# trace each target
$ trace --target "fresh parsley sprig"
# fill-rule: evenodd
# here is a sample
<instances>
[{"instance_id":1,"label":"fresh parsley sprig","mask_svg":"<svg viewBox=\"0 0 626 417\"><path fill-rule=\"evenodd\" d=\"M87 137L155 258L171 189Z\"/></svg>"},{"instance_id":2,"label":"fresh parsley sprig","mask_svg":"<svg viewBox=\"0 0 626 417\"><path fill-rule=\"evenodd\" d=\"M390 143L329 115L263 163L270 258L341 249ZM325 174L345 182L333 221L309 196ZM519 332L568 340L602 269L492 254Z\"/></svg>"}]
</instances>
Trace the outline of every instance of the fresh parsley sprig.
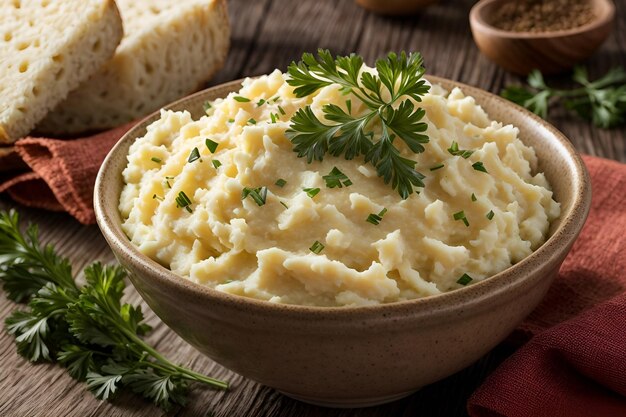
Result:
<instances>
[{"instance_id":1,"label":"fresh parsley sprig","mask_svg":"<svg viewBox=\"0 0 626 417\"><path fill-rule=\"evenodd\" d=\"M415 170L416 161L402 156L393 143L396 138L402 140L413 153L421 153L429 139L424 133L428 126L422 120L426 112L421 108L416 108L412 101L420 102L422 96L430 90L423 77L424 73L423 60L419 53L389 53L387 57L376 61L377 75L363 70L363 58L354 54L334 58L329 51L320 49L316 57L309 53L303 54L301 62L290 64L288 71L290 78L287 82L295 87L294 94L298 97L311 95L321 88L337 83L345 94L351 93L363 103L368 110L358 115L353 114L351 102L346 103L347 112L337 104L327 104L321 109L327 124L320 120L308 106L298 110L291 119L291 124L286 133L299 157L305 157L309 163L315 160L321 161L327 152L336 157L342 155L349 160L361 155L376 167L377 173L405 199L414 192L414 187L424 187L424 176ZM372 126L375 119L380 123L381 132L376 136Z\"/></svg>"},{"instance_id":2,"label":"fresh parsley sprig","mask_svg":"<svg viewBox=\"0 0 626 417\"><path fill-rule=\"evenodd\" d=\"M58 362L64 365L71 376L86 383L89 390L100 399L111 399L121 388L126 387L167 410L174 403L184 405L188 382L200 382L216 388L225 389L227 384L172 363L140 338L151 329L144 321L141 307L121 303L121 299L125 288L124 278L126 274L121 267L103 265L97 262L84 269L86 284L80 288L75 283L69 261L57 254L52 246L43 246L39 243L37 227L31 224L24 233L20 230L18 213L12 212L0 212L0 279L9 299L26 304L26 309L14 311L5 321L7 331L15 336L18 352L33 362L41 361Z\"/></svg>"},{"instance_id":3,"label":"fresh parsley sprig","mask_svg":"<svg viewBox=\"0 0 626 417\"><path fill-rule=\"evenodd\" d=\"M547 118L549 106L552 102L562 100L565 107L575 112L584 119L591 120L594 125L603 128L610 128L623 124L626 120L626 72L623 68L617 67L612 69L602 77L594 81L589 80L586 69L582 67L576 67L573 72L572 79L582 87L569 90L555 89L547 86L541 73L537 70L530 72L527 81L531 88L520 86L508 86L500 93L503 97L532 111L543 118Z\"/></svg>"}]
</instances>

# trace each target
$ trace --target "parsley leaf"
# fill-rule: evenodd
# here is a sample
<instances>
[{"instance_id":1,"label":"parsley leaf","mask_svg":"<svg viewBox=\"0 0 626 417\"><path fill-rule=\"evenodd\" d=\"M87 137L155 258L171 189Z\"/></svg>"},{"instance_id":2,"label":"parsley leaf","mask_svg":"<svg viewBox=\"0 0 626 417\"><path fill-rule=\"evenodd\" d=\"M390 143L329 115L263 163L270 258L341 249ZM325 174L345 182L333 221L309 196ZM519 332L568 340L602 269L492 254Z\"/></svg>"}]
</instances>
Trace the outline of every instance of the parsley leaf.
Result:
<instances>
[{"instance_id":1,"label":"parsley leaf","mask_svg":"<svg viewBox=\"0 0 626 417\"><path fill-rule=\"evenodd\" d=\"M429 139L425 133L428 125L422 121L425 111L421 108L417 108L409 98L419 102L422 96L429 91L429 87L422 78L424 74L423 60L420 54L390 53L387 57L376 62L377 75L362 71L363 59L355 54L333 58L329 51L319 49L317 57L306 52L298 63L293 62L288 69L290 77L287 82L295 87L294 94L298 97L307 96L328 85L338 84L344 93L351 93L368 107L362 115L353 115L351 102L346 102L347 112L337 105L327 104L322 107L323 119L331 123L327 124L314 115L310 105L298 110L291 119L291 124L286 134L293 144L298 157L305 157L309 163L315 160L321 161L327 152L337 157L342 155L349 160L362 155L376 167L379 176L405 199L414 192L416 187L423 187L423 175L415 171L416 162L401 155L393 143L395 138L402 140L413 153L421 153ZM381 133L376 136L372 125L374 120L380 122Z\"/></svg>"},{"instance_id":2,"label":"parsley leaf","mask_svg":"<svg viewBox=\"0 0 626 417\"><path fill-rule=\"evenodd\" d=\"M52 245L44 247L39 243L37 228L31 224L23 234L19 226L19 217L15 211L0 213L0 249L3 255L0 259L0 279L9 298L15 301L27 303L26 309L15 311L5 321L7 331L15 337L18 352L31 361L58 362L66 367L71 376L86 383L89 390L99 399L110 400L125 386L167 410L174 404L184 404L188 383L194 380L223 390L228 385L172 363L140 338L151 329L143 320L143 315L140 307L122 303L126 273L121 267L103 265L97 262L84 269L86 285L78 287L73 278L69 261L57 255Z\"/></svg>"}]
</instances>

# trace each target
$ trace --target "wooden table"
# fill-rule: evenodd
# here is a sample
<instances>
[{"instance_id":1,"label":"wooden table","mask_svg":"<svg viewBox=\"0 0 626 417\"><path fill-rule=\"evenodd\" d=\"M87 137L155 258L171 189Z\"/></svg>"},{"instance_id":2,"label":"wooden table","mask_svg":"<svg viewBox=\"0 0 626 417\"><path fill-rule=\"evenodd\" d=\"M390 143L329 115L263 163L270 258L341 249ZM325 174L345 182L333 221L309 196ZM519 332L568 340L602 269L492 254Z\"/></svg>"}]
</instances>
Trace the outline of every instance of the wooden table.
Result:
<instances>
[{"instance_id":1,"label":"wooden table","mask_svg":"<svg viewBox=\"0 0 626 417\"><path fill-rule=\"evenodd\" d=\"M501 70L481 55L472 41L468 21L468 12L474 0L443 0L420 14L404 18L386 18L369 13L355 6L351 0L230 0L229 7L233 30L231 51L225 66L211 84L268 72L275 68L285 69L288 63L299 58L304 51L313 51L322 46L340 54L358 52L369 63L391 50L421 51L429 73L453 79L498 93L504 85L522 80ZM193 390L188 407L174 410L169 414L181 416L334 416L338 417L393 416L464 416L466 400L492 370L513 351L511 347L500 346L472 366L411 396L387 405L363 409L325 409L301 403L226 370L194 350L149 312L149 322L155 328L148 338L149 342L171 359L211 376L229 381L233 387L226 393L198 387ZM123 395L114 403L100 402L85 390L84 384L73 381L60 366L46 364L32 365L17 355L12 336L0 332L0 416L150 416L163 414L160 410L136 397ZM96 226L84 227L68 216L21 208L22 218L40 224L44 240L53 242L59 251L73 260L76 272L94 260L113 261L113 257ZM561 111L553 111L549 120L565 133L581 152L626 162L626 129L600 130ZM617 0L618 18L614 32L598 54L587 63L592 76L601 75L612 66L626 67L626 1ZM16 306L0 295L0 318L6 317ZM130 287L127 292L130 302L140 302L139 295ZM0 209L14 205L2 196Z\"/></svg>"}]
</instances>

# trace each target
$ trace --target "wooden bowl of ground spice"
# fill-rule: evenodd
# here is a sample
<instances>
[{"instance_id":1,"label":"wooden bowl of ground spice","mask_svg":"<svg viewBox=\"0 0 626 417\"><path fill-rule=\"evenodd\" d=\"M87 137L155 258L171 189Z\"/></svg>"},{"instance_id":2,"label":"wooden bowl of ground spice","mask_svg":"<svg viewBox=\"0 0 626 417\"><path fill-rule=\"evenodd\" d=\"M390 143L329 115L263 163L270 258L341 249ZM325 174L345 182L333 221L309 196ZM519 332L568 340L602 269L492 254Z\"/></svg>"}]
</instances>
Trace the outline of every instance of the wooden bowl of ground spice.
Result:
<instances>
[{"instance_id":1,"label":"wooden bowl of ground spice","mask_svg":"<svg viewBox=\"0 0 626 417\"><path fill-rule=\"evenodd\" d=\"M470 25L475 42L483 54L502 67L514 73L525 75L535 68L547 74L563 72L592 55L608 37L612 29L615 12L615 6L611 0L482 0L473 7L470 13Z\"/></svg>"}]
</instances>

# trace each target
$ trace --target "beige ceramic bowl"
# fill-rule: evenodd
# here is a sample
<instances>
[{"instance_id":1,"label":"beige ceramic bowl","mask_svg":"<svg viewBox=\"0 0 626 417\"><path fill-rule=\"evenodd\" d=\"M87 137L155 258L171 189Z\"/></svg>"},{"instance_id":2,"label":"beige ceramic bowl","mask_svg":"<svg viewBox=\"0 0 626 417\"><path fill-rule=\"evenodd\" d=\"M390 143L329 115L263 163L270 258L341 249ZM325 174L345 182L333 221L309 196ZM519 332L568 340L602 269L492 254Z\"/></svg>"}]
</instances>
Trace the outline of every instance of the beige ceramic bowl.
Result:
<instances>
[{"instance_id":1,"label":"beige ceramic bowl","mask_svg":"<svg viewBox=\"0 0 626 417\"><path fill-rule=\"evenodd\" d=\"M520 0L483 0L474 5L470 13L470 25L475 42L483 54L506 70L526 76L532 69L537 69L546 74L557 73L567 70L592 55L608 37L612 29L615 15L615 7L612 0L588 0L591 4L595 19L585 25L567 30L537 33L533 32L517 32L501 30L493 26L495 12L506 3L515 2Z\"/></svg>"},{"instance_id":2,"label":"beige ceramic bowl","mask_svg":"<svg viewBox=\"0 0 626 417\"><path fill-rule=\"evenodd\" d=\"M522 140L535 148L540 160L539 169L545 173L562 208L562 216L552 226L549 240L534 253L519 263L484 281L455 291L427 298L376 306L328 308L276 304L226 294L191 282L173 273L140 253L129 241L120 227L121 219L117 208L128 149L135 138L144 135L146 126L160 116L154 114L128 132L106 158L97 178L95 196L97 222L116 256L130 272L131 281L148 304L163 321L197 349L224 366L244 376L274 388L294 398L321 405L350 407L372 405L397 399L456 372L473 363L506 337L540 302L583 225L589 209L591 191L587 172L581 160L567 139L553 127L529 112L487 92L440 78L428 78L448 89L459 85L479 102L493 118L520 127ZM202 114L202 103L239 89L240 82L233 82L209 89L172 104L169 108L177 110L187 109L196 117Z\"/></svg>"}]
</instances>

